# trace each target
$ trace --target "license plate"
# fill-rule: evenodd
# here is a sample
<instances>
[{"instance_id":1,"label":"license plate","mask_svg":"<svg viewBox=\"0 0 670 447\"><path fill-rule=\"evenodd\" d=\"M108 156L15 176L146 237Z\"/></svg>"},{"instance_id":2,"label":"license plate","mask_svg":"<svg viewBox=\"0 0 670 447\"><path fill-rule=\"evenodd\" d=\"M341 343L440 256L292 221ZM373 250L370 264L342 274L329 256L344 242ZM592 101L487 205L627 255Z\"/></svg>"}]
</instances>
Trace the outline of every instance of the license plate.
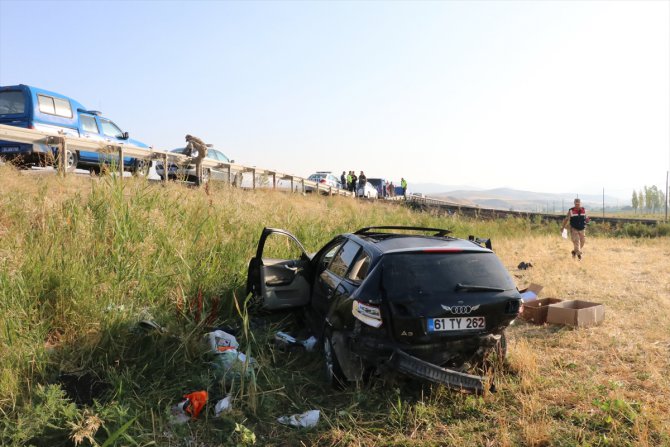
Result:
<instances>
[{"instance_id":1,"label":"license plate","mask_svg":"<svg viewBox=\"0 0 670 447\"><path fill-rule=\"evenodd\" d=\"M448 318L432 318L427 320L427 328L428 332L456 331L480 330L486 328L485 317L450 317Z\"/></svg>"},{"instance_id":2,"label":"license plate","mask_svg":"<svg viewBox=\"0 0 670 447\"><path fill-rule=\"evenodd\" d=\"M0 152L5 153L13 152L17 152L19 151L19 147L2 147L1 149L0 147Z\"/></svg>"}]
</instances>

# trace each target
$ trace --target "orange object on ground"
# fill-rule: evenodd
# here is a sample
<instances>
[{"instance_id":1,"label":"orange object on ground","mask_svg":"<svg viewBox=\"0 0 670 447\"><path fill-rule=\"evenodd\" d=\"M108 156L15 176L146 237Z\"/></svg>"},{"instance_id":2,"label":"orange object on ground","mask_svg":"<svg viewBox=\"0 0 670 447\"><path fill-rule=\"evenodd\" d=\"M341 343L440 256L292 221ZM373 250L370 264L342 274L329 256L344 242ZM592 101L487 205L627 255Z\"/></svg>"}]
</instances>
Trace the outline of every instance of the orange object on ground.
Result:
<instances>
[{"instance_id":1,"label":"orange object on ground","mask_svg":"<svg viewBox=\"0 0 670 447\"><path fill-rule=\"evenodd\" d=\"M235 350L236 348L232 346L218 346L217 349L218 352L224 352L230 350Z\"/></svg>"},{"instance_id":2,"label":"orange object on ground","mask_svg":"<svg viewBox=\"0 0 670 447\"><path fill-rule=\"evenodd\" d=\"M196 419L206 404L207 403L208 395L207 391L197 391L183 396L188 400L188 404L184 406L184 411L188 414L194 419Z\"/></svg>"}]
</instances>

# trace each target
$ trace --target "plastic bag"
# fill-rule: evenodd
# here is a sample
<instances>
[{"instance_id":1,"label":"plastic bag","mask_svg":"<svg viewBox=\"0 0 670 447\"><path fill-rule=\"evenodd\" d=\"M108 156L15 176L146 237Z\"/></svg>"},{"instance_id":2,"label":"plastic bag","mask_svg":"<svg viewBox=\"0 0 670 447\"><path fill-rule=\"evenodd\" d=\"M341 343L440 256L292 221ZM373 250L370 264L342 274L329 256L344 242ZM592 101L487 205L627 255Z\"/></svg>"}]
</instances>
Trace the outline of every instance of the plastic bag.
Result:
<instances>
[{"instance_id":1,"label":"plastic bag","mask_svg":"<svg viewBox=\"0 0 670 447\"><path fill-rule=\"evenodd\" d=\"M239 344L234 336L221 330L217 330L212 332L211 332L206 335L208 339L210 346L211 351L215 353L220 353L232 349L239 349Z\"/></svg>"},{"instance_id":2,"label":"plastic bag","mask_svg":"<svg viewBox=\"0 0 670 447\"><path fill-rule=\"evenodd\" d=\"M282 416L277 419L278 422L285 425L289 425L295 427L300 427L307 428L316 426L318 422L320 415L320 410L311 410L301 414L296 414L289 416Z\"/></svg>"},{"instance_id":3,"label":"plastic bag","mask_svg":"<svg viewBox=\"0 0 670 447\"><path fill-rule=\"evenodd\" d=\"M566 228L563 228L561 235L563 239L568 239L568 232Z\"/></svg>"}]
</instances>

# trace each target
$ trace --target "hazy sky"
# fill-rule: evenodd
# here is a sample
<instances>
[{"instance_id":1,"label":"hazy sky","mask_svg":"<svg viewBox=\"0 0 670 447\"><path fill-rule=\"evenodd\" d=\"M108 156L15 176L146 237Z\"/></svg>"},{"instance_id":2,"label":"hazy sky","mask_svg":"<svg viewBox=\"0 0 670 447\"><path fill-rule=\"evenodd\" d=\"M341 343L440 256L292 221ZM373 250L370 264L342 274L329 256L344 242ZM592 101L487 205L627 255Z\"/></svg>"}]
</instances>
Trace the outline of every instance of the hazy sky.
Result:
<instances>
[{"instance_id":1,"label":"hazy sky","mask_svg":"<svg viewBox=\"0 0 670 447\"><path fill-rule=\"evenodd\" d=\"M670 167L670 1L386 1L269 1L247 2L199 1L32 1L0 0L0 85L29 84L69 95L89 108L100 110L136 138L163 150L181 146L188 132L216 145L237 162L304 176L318 170L365 170L368 177L406 178L411 183L428 182L489 188L502 186L541 192L610 193L629 198L631 191L653 183L664 189L666 172Z\"/></svg>"}]
</instances>

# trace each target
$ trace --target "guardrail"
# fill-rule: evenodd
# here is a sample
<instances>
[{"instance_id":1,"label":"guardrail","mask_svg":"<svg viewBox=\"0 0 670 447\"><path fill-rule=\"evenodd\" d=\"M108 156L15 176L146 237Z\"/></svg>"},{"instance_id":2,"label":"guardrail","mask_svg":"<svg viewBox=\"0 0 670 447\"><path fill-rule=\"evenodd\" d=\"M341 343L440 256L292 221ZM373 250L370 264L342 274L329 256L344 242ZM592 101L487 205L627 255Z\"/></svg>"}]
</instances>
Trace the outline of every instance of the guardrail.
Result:
<instances>
[{"instance_id":1,"label":"guardrail","mask_svg":"<svg viewBox=\"0 0 670 447\"><path fill-rule=\"evenodd\" d=\"M149 148L143 148L127 144L117 144L107 141L99 141L79 137L67 136L61 133L50 133L38 130L5 125L0 125L0 140L4 140L30 144L44 144L57 148L57 168L60 174L65 175L64 155L67 150L80 150L118 155L119 159L118 168L122 174L124 170L123 157L128 156L149 161L160 160L165 168L171 163L185 165L193 162L193 158L181 154ZM272 170L253 167L232 163L225 163L208 159L202 159L203 169L215 169L227 171L227 184L234 184L235 175L252 174L251 184L253 189L266 186L258 182L258 176L265 176L272 179L271 185L272 189L277 189L277 181L289 181L291 192L316 191L331 195L355 196L349 191L324 185L301 177ZM388 199L401 201L416 209L438 208L450 214L459 214L480 218L500 218L511 216L526 218L539 217L543 219L560 221L564 218L564 214L551 214L503 210L464 205L452 202L409 194L407 197L398 196ZM631 223L636 222L648 225L655 225L659 221L651 219L599 217L591 219L601 222L616 223ZM163 181L167 181L166 175Z\"/></svg>"},{"instance_id":2,"label":"guardrail","mask_svg":"<svg viewBox=\"0 0 670 447\"><path fill-rule=\"evenodd\" d=\"M94 140L87 138L68 136L62 133L51 133L39 130L4 125L0 125L0 140L10 141L29 144L44 144L55 148L56 154L56 168L61 175L65 175L66 171L64 164L65 154L68 150L93 152L118 155L118 169L122 174L125 168L123 158L127 156L150 161L161 160L165 169L172 163L182 165L194 163L194 159L185 155L151 148L143 148L128 144L119 144L115 142ZM239 174L243 176L249 172L252 177L251 183L253 189L266 186L257 181L259 176L265 176L271 180L271 187L276 190L278 181L290 181L290 189L294 192L301 192L314 191L332 195L353 196L354 194L346 190L325 185L301 177L272 170L246 166L241 164L221 162L205 158L201 161L203 169L215 169L227 172L227 184L233 184L235 175ZM163 181L168 181L165 175Z\"/></svg>"}]
</instances>

